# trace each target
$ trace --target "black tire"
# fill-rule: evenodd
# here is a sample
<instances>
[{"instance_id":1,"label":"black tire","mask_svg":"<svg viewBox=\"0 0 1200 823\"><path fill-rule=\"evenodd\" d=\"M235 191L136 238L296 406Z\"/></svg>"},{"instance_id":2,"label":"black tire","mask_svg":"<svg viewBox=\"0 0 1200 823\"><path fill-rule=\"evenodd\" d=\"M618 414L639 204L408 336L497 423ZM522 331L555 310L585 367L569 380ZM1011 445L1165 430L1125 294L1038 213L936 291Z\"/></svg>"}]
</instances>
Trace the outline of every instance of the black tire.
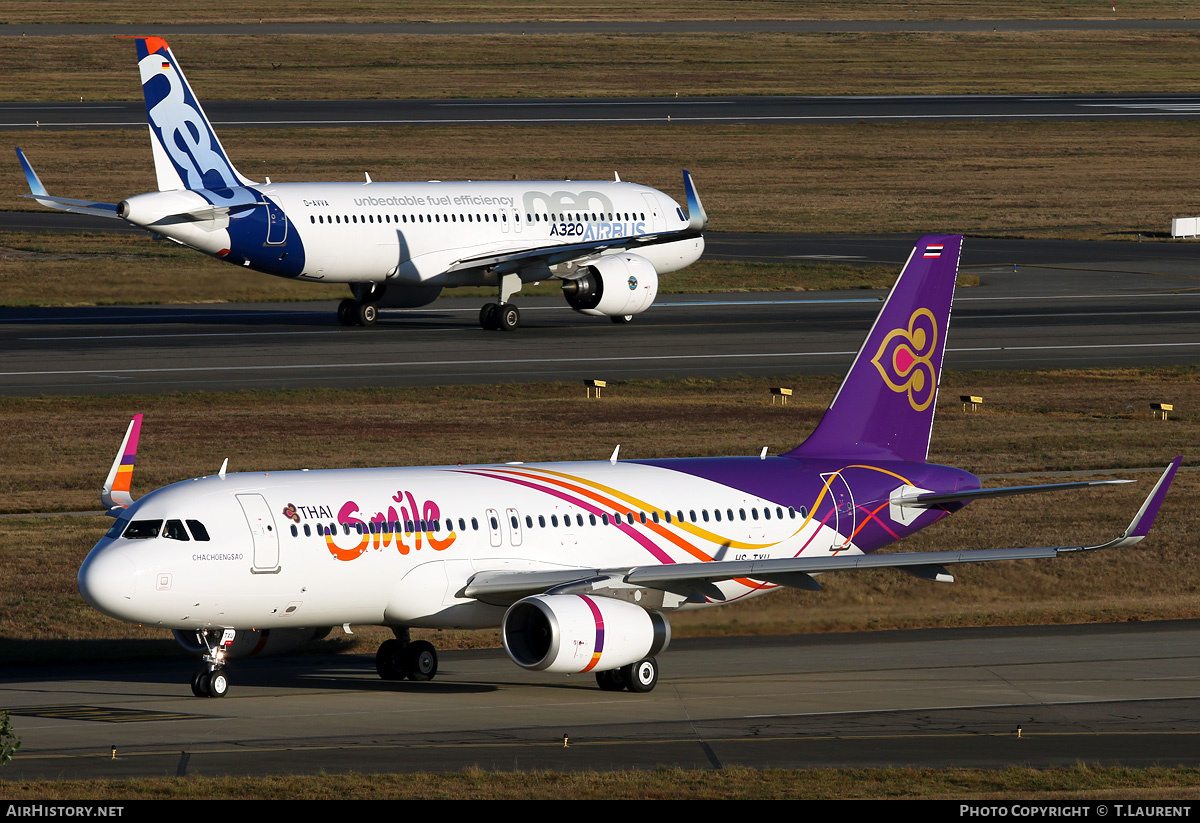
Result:
<instances>
[{"instance_id":1,"label":"black tire","mask_svg":"<svg viewBox=\"0 0 1200 823\"><path fill-rule=\"evenodd\" d=\"M344 299L338 304L337 314L339 323L344 326L350 326L357 325L356 312L357 303L351 299Z\"/></svg>"},{"instance_id":2,"label":"black tire","mask_svg":"<svg viewBox=\"0 0 1200 823\"><path fill-rule=\"evenodd\" d=\"M398 639L390 639L383 642L377 651L376 658L376 669L382 680L402 680L406 678L408 673L405 667L405 647Z\"/></svg>"},{"instance_id":3,"label":"black tire","mask_svg":"<svg viewBox=\"0 0 1200 823\"><path fill-rule=\"evenodd\" d=\"M632 321L634 315L614 315L610 317L610 321L615 324L626 324Z\"/></svg>"},{"instance_id":4,"label":"black tire","mask_svg":"<svg viewBox=\"0 0 1200 823\"><path fill-rule=\"evenodd\" d=\"M613 669L599 672L596 672L595 676L598 686L603 690L612 692L626 690L626 681L623 673L621 669Z\"/></svg>"},{"instance_id":5,"label":"black tire","mask_svg":"<svg viewBox=\"0 0 1200 823\"><path fill-rule=\"evenodd\" d=\"M207 679L209 675L207 668L201 668L194 673L191 680L191 689L194 696L199 697L208 697L207 684Z\"/></svg>"},{"instance_id":6,"label":"black tire","mask_svg":"<svg viewBox=\"0 0 1200 823\"><path fill-rule=\"evenodd\" d=\"M222 668L217 668L208 676L207 688L208 696L216 698L223 697L228 693L229 687L229 681L228 677Z\"/></svg>"},{"instance_id":7,"label":"black tire","mask_svg":"<svg viewBox=\"0 0 1200 823\"><path fill-rule=\"evenodd\" d=\"M627 688L631 691L637 693L648 693L654 689L658 681L659 671L655 657L650 657L642 660L621 669Z\"/></svg>"},{"instance_id":8,"label":"black tire","mask_svg":"<svg viewBox=\"0 0 1200 823\"><path fill-rule=\"evenodd\" d=\"M510 331L517 328L520 323L520 313L518 308L512 304L504 304L498 307L498 317L497 322L499 330Z\"/></svg>"},{"instance_id":9,"label":"black tire","mask_svg":"<svg viewBox=\"0 0 1200 823\"><path fill-rule=\"evenodd\" d=\"M499 305L495 303L488 303L481 308L479 321L482 328L486 330L497 330L499 327Z\"/></svg>"},{"instance_id":10,"label":"black tire","mask_svg":"<svg viewBox=\"0 0 1200 823\"><path fill-rule=\"evenodd\" d=\"M358 325L366 327L373 326L376 322L378 318L378 307L373 303L361 303L356 308L356 318Z\"/></svg>"},{"instance_id":11,"label":"black tire","mask_svg":"<svg viewBox=\"0 0 1200 823\"><path fill-rule=\"evenodd\" d=\"M409 644L406 648L404 654L410 680L423 682L431 680L435 677L438 667L438 659L435 647L427 641L416 641Z\"/></svg>"}]
</instances>

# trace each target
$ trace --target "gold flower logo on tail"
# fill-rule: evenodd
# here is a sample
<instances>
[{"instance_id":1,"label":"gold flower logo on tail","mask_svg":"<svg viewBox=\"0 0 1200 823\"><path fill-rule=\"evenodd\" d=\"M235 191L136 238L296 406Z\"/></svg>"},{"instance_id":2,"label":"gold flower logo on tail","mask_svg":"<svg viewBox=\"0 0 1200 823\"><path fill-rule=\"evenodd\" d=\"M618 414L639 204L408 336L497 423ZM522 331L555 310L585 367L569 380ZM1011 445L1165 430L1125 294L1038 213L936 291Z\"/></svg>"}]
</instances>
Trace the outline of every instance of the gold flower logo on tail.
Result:
<instances>
[{"instance_id":1,"label":"gold flower logo on tail","mask_svg":"<svg viewBox=\"0 0 1200 823\"><path fill-rule=\"evenodd\" d=\"M907 329L895 329L884 338L871 362L875 365L889 388L898 393L906 392L910 404L915 411L924 411L933 401L936 391L936 372L931 362L937 343L937 325L933 312L921 307L912 313Z\"/></svg>"}]
</instances>

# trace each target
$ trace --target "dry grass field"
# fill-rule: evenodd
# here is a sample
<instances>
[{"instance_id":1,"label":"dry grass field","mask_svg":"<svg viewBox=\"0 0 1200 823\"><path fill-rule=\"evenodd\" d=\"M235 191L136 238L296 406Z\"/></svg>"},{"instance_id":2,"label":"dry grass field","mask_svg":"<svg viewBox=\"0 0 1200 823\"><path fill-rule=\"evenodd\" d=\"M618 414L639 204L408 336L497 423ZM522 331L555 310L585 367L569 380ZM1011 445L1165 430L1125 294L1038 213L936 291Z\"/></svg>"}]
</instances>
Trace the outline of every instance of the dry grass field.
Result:
<instances>
[{"instance_id":1,"label":"dry grass field","mask_svg":"<svg viewBox=\"0 0 1200 823\"><path fill-rule=\"evenodd\" d=\"M447 774L359 775L350 781L343 775L266 778L204 778L66 782L46 781L12 784L0 782L0 800L77 800L106 801L160 799L366 800L399 799L609 800L613 799L670 800L796 799L817 800L883 799L994 800L1017 797L1039 802L1082 803L1110 800L1125 803L1153 800L1195 801L1200 794L1200 771L1183 768L1130 769L1080 766L1042 770L1014 767L997 771L965 769L843 769L807 770L724 768L720 771L665 769L598 773L534 772L499 773L473 769Z\"/></svg>"},{"instance_id":2,"label":"dry grass field","mask_svg":"<svg viewBox=\"0 0 1200 823\"><path fill-rule=\"evenodd\" d=\"M635 382L612 387L601 404L584 400L578 386L559 384L460 388L200 394L140 397L0 399L7 435L0 443L0 498L5 516L0 536L0 653L10 662L131 654L184 654L161 632L122 624L93 612L77 595L73 576L86 553L108 524L105 516L28 517L21 513L95 510L99 486L131 413L146 413L134 486L135 495L178 480L213 472L229 456L231 471L600 458L619 442L625 457L754 454L765 444L776 454L800 441L815 423L837 385L830 377L785 377L797 397L786 409L768 404L765 380ZM941 626L1137 620L1200 617L1200 555L1194 551L1191 514L1200 503L1200 476L1186 469L1179 475L1151 537L1137 550L961 569L956 584L933 584L886 571L823 578L823 593L786 591L735 606L672 616L678 634L742 634ZM1056 373L966 373L945 375L932 459L991 476L1045 470L1069 472L1162 466L1197 442L1200 368ZM1082 493L980 502L904 543L901 551L1101 542L1121 531L1148 490L1154 472L1138 471L1136 484ZM366 627L352 640L327 641L321 650L372 651L383 635ZM495 633L444 633L436 637L441 647L496 645ZM1149 401L1171 399L1183 414L1166 422L1150 420ZM985 395L986 411L965 416L953 398L966 393ZM590 432L587 443L559 436L562 430ZM516 421L554 419L556 425L530 429ZM995 485L1047 481L998 476Z\"/></svg>"},{"instance_id":3,"label":"dry grass field","mask_svg":"<svg viewBox=\"0 0 1200 823\"><path fill-rule=\"evenodd\" d=\"M48 3L31 0L8 0L0 14L0 23L226 23L232 20L256 22L450 22L594 20L775 20L875 20L1040 19L1156 19L1189 17L1196 7L1186 0L1144 0L1118 3L1114 11L1107 0L1053 0L1036 3L1008 0L808 0L802 3L785 0L688 0L652 6L632 0L610 0L566 7L552 0L524 0L500 4L486 0L451 0L434 4L412 0L359 0L349 3L326 0L299 0L285 4L259 6L248 12L245 5L224 0L180 0L164 5L152 5L136 0L113 0L103 3L69 0Z\"/></svg>"},{"instance_id":4,"label":"dry grass field","mask_svg":"<svg viewBox=\"0 0 1200 823\"><path fill-rule=\"evenodd\" d=\"M199 99L300 99L625 96L656 97L728 95L930 94L1192 92L1200 79L1200 65L1194 59L1200 32L1185 31L1043 32L808 34L804 33L507 35L236 35L170 34L169 41ZM4 101L141 100L132 43L104 36L5 38L0 60Z\"/></svg>"}]
</instances>

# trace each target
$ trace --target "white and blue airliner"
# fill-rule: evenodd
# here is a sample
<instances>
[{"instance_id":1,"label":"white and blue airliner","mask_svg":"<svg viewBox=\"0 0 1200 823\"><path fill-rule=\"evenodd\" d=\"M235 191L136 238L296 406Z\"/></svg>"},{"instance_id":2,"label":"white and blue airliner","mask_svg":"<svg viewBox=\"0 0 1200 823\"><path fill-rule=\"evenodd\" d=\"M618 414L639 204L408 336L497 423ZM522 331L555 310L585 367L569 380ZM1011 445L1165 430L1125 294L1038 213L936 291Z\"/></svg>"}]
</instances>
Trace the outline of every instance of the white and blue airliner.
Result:
<instances>
[{"instance_id":1,"label":"white and blue airliner","mask_svg":"<svg viewBox=\"0 0 1200 823\"><path fill-rule=\"evenodd\" d=\"M445 288L465 286L496 288L497 300L482 307L479 323L486 329L513 329L520 324L520 312L511 300L524 283L558 279L567 303L577 311L621 323L648 309L657 296L659 275L687 267L702 255L707 218L687 171L683 171L687 211L658 189L619 180L606 181L446 182L373 182L368 173L361 183L257 183L240 174L232 164L164 39L152 37L135 39L159 190L108 203L50 196L20 148L17 152L34 200L52 209L117 218L240 267L295 280L349 284L353 295L340 303L337 316L344 325L374 325L380 307L409 308L431 304Z\"/></svg>"}]
</instances>

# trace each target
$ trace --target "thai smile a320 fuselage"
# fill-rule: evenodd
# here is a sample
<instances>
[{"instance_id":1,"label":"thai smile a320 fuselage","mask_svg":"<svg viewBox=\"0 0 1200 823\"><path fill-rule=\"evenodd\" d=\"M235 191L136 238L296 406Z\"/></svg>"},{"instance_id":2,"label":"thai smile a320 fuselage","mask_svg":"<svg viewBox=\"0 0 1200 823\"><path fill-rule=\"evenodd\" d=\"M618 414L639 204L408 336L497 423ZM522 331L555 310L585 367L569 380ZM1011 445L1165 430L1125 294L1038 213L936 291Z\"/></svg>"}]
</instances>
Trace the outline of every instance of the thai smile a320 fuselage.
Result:
<instances>
[{"instance_id":1,"label":"thai smile a320 fuselage","mask_svg":"<svg viewBox=\"0 0 1200 823\"><path fill-rule=\"evenodd\" d=\"M210 539L102 539L79 573L87 599L114 617L178 630L224 626L270 628L350 623L473 628L497 625L505 608L460 595L472 576L481 571L539 571L587 566L620 568L669 563L867 553L945 517L947 509L904 510L890 501L897 488L960 490L979 488L978 480L966 471L932 464L891 461L854 463L787 457L747 457L227 474L177 483L148 494L122 513L118 524L198 520ZM777 587L749 579L719 583L727 601L757 595ZM670 609L709 605L660 591L646 590L644 607Z\"/></svg>"}]
</instances>

